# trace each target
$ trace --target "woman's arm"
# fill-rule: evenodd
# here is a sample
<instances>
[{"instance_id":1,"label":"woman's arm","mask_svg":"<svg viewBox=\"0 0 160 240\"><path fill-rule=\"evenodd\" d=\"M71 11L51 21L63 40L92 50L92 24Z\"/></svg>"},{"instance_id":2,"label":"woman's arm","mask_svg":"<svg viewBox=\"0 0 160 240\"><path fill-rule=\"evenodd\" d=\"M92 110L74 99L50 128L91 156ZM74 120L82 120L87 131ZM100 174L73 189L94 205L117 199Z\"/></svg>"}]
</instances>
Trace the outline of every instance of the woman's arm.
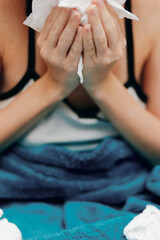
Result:
<instances>
[{"instance_id":1,"label":"woman's arm","mask_svg":"<svg viewBox=\"0 0 160 240\"><path fill-rule=\"evenodd\" d=\"M145 67L143 73L144 90L148 96L147 109L157 117L160 119L160 33L158 38L158 34L156 31L155 35L156 41L155 39L154 45L150 54L150 56L148 60L145 65ZM159 19L159 24L160 22L160 17Z\"/></svg>"},{"instance_id":2,"label":"woman's arm","mask_svg":"<svg viewBox=\"0 0 160 240\"><path fill-rule=\"evenodd\" d=\"M77 73L78 65L82 50L82 32L81 27L78 27L80 20L80 13L77 11L72 11L63 9L54 22L53 17L58 9L54 8L47 20L38 39L38 44L40 49L40 53L46 63L48 68L47 73L26 90L22 92L4 109L0 111L0 153L11 144L26 133L47 113L54 108L57 103L69 95L79 84Z\"/></svg>"},{"instance_id":3,"label":"woman's arm","mask_svg":"<svg viewBox=\"0 0 160 240\"><path fill-rule=\"evenodd\" d=\"M121 55L124 45L123 35L120 29L117 21L113 21L113 17L101 0L94 0L94 3L99 7L93 6L89 7L88 12L89 21L92 27L92 32L90 25L86 25L83 30L84 52L84 70L85 80L83 85L102 111L111 121L122 135L140 154L153 163L160 164L160 110L159 106L160 98L159 94L160 90L160 68L159 64L160 52L160 31L156 21L160 22L159 20L158 1L156 10L158 14L153 16L155 20L152 28L156 29L154 36L154 45L150 44L150 54L144 68L144 81L148 81L147 93L149 96L149 101L146 110L137 102L132 98L120 81L112 72L111 69L113 65ZM92 12L94 8L95 13Z\"/></svg>"},{"instance_id":4,"label":"woman's arm","mask_svg":"<svg viewBox=\"0 0 160 240\"><path fill-rule=\"evenodd\" d=\"M103 85L95 90L94 92L90 93L91 96L100 108L105 116L106 115L126 140L141 154L147 159L152 162L156 164L160 164L160 119L156 116L143 107L130 96L126 89L116 77L112 74L110 74Z\"/></svg>"},{"instance_id":5,"label":"woman's arm","mask_svg":"<svg viewBox=\"0 0 160 240\"><path fill-rule=\"evenodd\" d=\"M49 76L46 74L26 90L22 92L6 107L0 111L0 153L5 149L11 144L28 131L48 112L54 108L57 102L63 99L63 95L61 91L60 92L55 83L55 87L54 85L53 79L49 79Z\"/></svg>"},{"instance_id":6,"label":"woman's arm","mask_svg":"<svg viewBox=\"0 0 160 240\"><path fill-rule=\"evenodd\" d=\"M157 37L156 43L145 66L144 73L144 82L146 82L146 92L149 98L147 105L147 109L145 109L130 96L126 89L116 77L112 73L108 75L106 79L103 84L94 89L94 92L90 92L90 94L94 100L96 102L103 112L112 122L126 140L141 154L147 159L152 162L156 164L160 164L160 69L159 65L160 51L160 38Z\"/></svg>"}]
</instances>

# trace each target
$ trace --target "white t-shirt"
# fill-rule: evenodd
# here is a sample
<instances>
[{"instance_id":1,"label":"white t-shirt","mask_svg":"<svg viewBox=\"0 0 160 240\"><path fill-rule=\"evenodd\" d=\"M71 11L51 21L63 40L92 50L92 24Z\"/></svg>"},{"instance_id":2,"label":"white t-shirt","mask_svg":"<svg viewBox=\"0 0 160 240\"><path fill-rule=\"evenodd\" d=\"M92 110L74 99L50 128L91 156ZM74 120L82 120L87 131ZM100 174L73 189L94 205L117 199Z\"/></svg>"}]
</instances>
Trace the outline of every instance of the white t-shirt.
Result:
<instances>
[{"instance_id":1,"label":"white t-shirt","mask_svg":"<svg viewBox=\"0 0 160 240\"><path fill-rule=\"evenodd\" d=\"M102 112L97 113L97 118L81 118L66 104L62 101L62 102L58 103L56 107L40 120L35 126L35 127L19 140L19 144L27 147L40 145L43 144L52 143L60 145L65 147L71 150L77 151L88 150L95 148L100 142L104 138L108 136L116 136L120 135L116 128L113 125L103 114ZM144 107L146 106L138 96L136 92L132 86L126 89L132 97L137 101ZM14 100L18 94L6 100L0 101L0 109L4 108ZM28 83L23 89L22 91L26 90L29 87L34 83L34 79L30 79Z\"/></svg>"}]
</instances>

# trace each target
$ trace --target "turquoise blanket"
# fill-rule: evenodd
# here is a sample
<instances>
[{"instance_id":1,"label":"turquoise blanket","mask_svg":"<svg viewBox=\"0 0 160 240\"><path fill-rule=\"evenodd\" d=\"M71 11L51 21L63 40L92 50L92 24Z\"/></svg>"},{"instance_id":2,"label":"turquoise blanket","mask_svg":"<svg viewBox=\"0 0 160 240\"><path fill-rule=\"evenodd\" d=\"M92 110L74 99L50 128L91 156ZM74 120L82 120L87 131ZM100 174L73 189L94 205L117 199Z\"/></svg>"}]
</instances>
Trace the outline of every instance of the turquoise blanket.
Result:
<instances>
[{"instance_id":1,"label":"turquoise blanket","mask_svg":"<svg viewBox=\"0 0 160 240\"><path fill-rule=\"evenodd\" d=\"M21 231L23 236L23 240L53 240L51 239L62 240L81 239L86 240L90 239L94 240L109 239L126 239L123 235L123 228L139 213L149 204L156 205L159 209L160 203L160 165L154 166L149 164L126 142L120 138L116 138L106 137L95 150L84 152L73 152L62 147L51 144L38 147L28 148L16 144L5 151L0 157L0 206L4 211L4 217L18 226Z\"/></svg>"}]
</instances>

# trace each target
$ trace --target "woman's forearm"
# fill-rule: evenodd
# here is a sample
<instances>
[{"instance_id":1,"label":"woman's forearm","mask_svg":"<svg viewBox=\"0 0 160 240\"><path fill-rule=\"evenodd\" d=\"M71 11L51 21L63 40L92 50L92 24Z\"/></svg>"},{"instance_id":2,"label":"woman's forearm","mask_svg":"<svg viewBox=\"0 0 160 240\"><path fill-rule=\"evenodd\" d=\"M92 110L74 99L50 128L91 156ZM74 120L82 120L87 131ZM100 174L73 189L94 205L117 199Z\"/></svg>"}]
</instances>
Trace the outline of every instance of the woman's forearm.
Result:
<instances>
[{"instance_id":1,"label":"woman's forearm","mask_svg":"<svg viewBox=\"0 0 160 240\"><path fill-rule=\"evenodd\" d=\"M88 92L100 108L102 110L103 114L107 116L117 129L128 142L142 155L151 162L156 164L160 164L160 119L159 119L140 105L139 103L134 100L132 96L127 92L125 87L121 83L111 72L108 78L103 82L104 83L96 88L96 89L88 91Z\"/></svg>"},{"instance_id":2,"label":"woman's forearm","mask_svg":"<svg viewBox=\"0 0 160 240\"><path fill-rule=\"evenodd\" d=\"M42 77L26 90L21 92L7 107L0 111L0 153L10 145L24 135L28 131L45 115L51 110L55 107L56 103L62 100L64 96L62 92L58 89L55 83L49 78L47 74Z\"/></svg>"}]
</instances>

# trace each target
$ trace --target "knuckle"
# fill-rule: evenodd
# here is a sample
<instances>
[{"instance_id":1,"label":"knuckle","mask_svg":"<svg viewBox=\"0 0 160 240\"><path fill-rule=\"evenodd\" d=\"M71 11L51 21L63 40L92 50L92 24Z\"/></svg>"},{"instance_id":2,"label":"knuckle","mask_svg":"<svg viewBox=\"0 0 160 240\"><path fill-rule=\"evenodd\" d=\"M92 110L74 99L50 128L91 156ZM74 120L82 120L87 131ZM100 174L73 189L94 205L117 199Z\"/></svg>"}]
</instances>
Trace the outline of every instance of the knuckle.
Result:
<instances>
[{"instance_id":1,"label":"knuckle","mask_svg":"<svg viewBox=\"0 0 160 240\"><path fill-rule=\"evenodd\" d=\"M58 37L61 33L60 27L59 29L57 25L53 24L50 31L55 37L57 35Z\"/></svg>"},{"instance_id":2,"label":"knuckle","mask_svg":"<svg viewBox=\"0 0 160 240\"><path fill-rule=\"evenodd\" d=\"M67 72L74 72L75 70L75 66L73 64L67 63L66 63L63 68L65 68L63 69Z\"/></svg>"},{"instance_id":3,"label":"knuckle","mask_svg":"<svg viewBox=\"0 0 160 240\"><path fill-rule=\"evenodd\" d=\"M88 42L86 46L86 49L89 50L89 51L94 53L95 48L91 39L89 40L88 41Z\"/></svg>"},{"instance_id":4,"label":"knuckle","mask_svg":"<svg viewBox=\"0 0 160 240\"><path fill-rule=\"evenodd\" d=\"M68 72L73 73L76 71L77 72L78 65L78 61L76 60L73 61L73 58L71 57L72 58L68 57L65 62L65 64L63 64L63 66L64 70Z\"/></svg>"},{"instance_id":5,"label":"knuckle","mask_svg":"<svg viewBox=\"0 0 160 240\"><path fill-rule=\"evenodd\" d=\"M97 40L97 42L98 44L103 46L104 44L105 46L105 42L103 38L102 37L98 37Z\"/></svg>"},{"instance_id":6,"label":"knuckle","mask_svg":"<svg viewBox=\"0 0 160 240\"><path fill-rule=\"evenodd\" d=\"M61 65L59 59L54 56L55 57L52 56L51 60L50 58L50 64L55 67L59 69L61 68Z\"/></svg>"},{"instance_id":7,"label":"knuckle","mask_svg":"<svg viewBox=\"0 0 160 240\"><path fill-rule=\"evenodd\" d=\"M119 40L118 47L123 50L124 50L125 46L126 48L127 43L126 38L125 40L125 36L120 42Z\"/></svg>"},{"instance_id":8,"label":"knuckle","mask_svg":"<svg viewBox=\"0 0 160 240\"><path fill-rule=\"evenodd\" d=\"M113 20L112 23L110 25L110 31L113 32L118 35L116 26Z\"/></svg>"},{"instance_id":9,"label":"knuckle","mask_svg":"<svg viewBox=\"0 0 160 240\"><path fill-rule=\"evenodd\" d=\"M52 66L59 67L60 64L59 63L58 59L54 57L56 56L53 54L51 55L46 46L44 46L40 51L40 55L41 55L45 62Z\"/></svg>"},{"instance_id":10,"label":"knuckle","mask_svg":"<svg viewBox=\"0 0 160 240\"><path fill-rule=\"evenodd\" d=\"M89 48L91 53L94 54L95 50L94 46L93 45L89 47L91 48Z\"/></svg>"},{"instance_id":11,"label":"knuckle","mask_svg":"<svg viewBox=\"0 0 160 240\"><path fill-rule=\"evenodd\" d=\"M90 58L94 59L95 54L94 50L90 50L89 54ZM93 59L93 61L94 61L94 60Z\"/></svg>"},{"instance_id":12,"label":"knuckle","mask_svg":"<svg viewBox=\"0 0 160 240\"><path fill-rule=\"evenodd\" d=\"M76 55L79 53L81 48L80 48L79 44L75 42L70 51L71 51L71 54Z\"/></svg>"},{"instance_id":13,"label":"knuckle","mask_svg":"<svg viewBox=\"0 0 160 240\"><path fill-rule=\"evenodd\" d=\"M62 36L61 35L59 42L60 42L62 46L68 44L69 41L68 38L66 38Z\"/></svg>"},{"instance_id":14,"label":"knuckle","mask_svg":"<svg viewBox=\"0 0 160 240\"><path fill-rule=\"evenodd\" d=\"M90 69L94 69L95 67L96 66L92 63L90 63L86 66Z\"/></svg>"},{"instance_id":15,"label":"knuckle","mask_svg":"<svg viewBox=\"0 0 160 240\"><path fill-rule=\"evenodd\" d=\"M73 47L72 47L70 51L70 55L74 56L77 55L78 51L78 49L77 49Z\"/></svg>"},{"instance_id":16,"label":"knuckle","mask_svg":"<svg viewBox=\"0 0 160 240\"><path fill-rule=\"evenodd\" d=\"M115 59L118 60L120 60L123 54L123 52L121 48L120 47L117 51Z\"/></svg>"},{"instance_id":17,"label":"knuckle","mask_svg":"<svg viewBox=\"0 0 160 240\"><path fill-rule=\"evenodd\" d=\"M42 45L42 43L41 34L40 36L39 34L39 37L37 39L37 45L40 49Z\"/></svg>"},{"instance_id":18,"label":"knuckle","mask_svg":"<svg viewBox=\"0 0 160 240\"><path fill-rule=\"evenodd\" d=\"M60 37L58 45L59 45L60 42L62 46L63 45L65 44L67 40L66 40L62 37Z\"/></svg>"},{"instance_id":19,"label":"knuckle","mask_svg":"<svg viewBox=\"0 0 160 240\"><path fill-rule=\"evenodd\" d=\"M101 60L101 65L105 67L106 66L110 65L112 61L111 60L111 59L107 57Z\"/></svg>"},{"instance_id":20,"label":"knuckle","mask_svg":"<svg viewBox=\"0 0 160 240\"><path fill-rule=\"evenodd\" d=\"M108 27L107 26L107 30L109 33L117 31L116 30L116 28L114 24L110 21L110 23Z\"/></svg>"},{"instance_id":21,"label":"knuckle","mask_svg":"<svg viewBox=\"0 0 160 240\"><path fill-rule=\"evenodd\" d=\"M58 29L54 24L51 29L52 34L57 35L59 35L59 30Z\"/></svg>"},{"instance_id":22,"label":"knuckle","mask_svg":"<svg viewBox=\"0 0 160 240\"><path fill-rule=\"evenodd\" d=\"M127 44L126 38L124 36L123 43L123 48L126 48Z\"/></svg>"},{"instance_id":23,"label":"knuckle","mask_svg":"<svg viewBox=\"0 0 160 240\"><path fill-rule=\"evenodd\" d=\"M48 52L46 47L42 47L40 51L40 54L43 59L46 60L48 59Z\"/></svg>"},{"instance_id":24,"label":"knuckle","mask_svg":"<svg viewBox=\"0 0 160 240\"><path fill-rule=\"evenodd\" d=\"M52 50L52 54L47 47L46 43L41 49L40 52L41 57L43 58L45 62L51 66L56 68L59 69L63 68L63 64L61 60L60 62L60 59L54 50L53 52Z\"/></svg>"},{"instance_id":25,"label":"knuckle","mask_svg":"<svg viewBox=\"0 0 160 240\"><path fill-rule=\"evenodd\" d=\"M93 44L92 39L91 35L90 37L89 35L86 39L86 40L88 44L86 45L90 45L89 46Z\"/></svg>"},{"instance_id":26,"label":"knuckle","mask_svg":"<svg viewBox=\"0 0 160 240\"><path fill-rule=\"evenodd\" d=\"M92 57L92 61L87 61L87 58L85 63L85 60L84 62L87 67L87 68L92 69L93 69L99 65L99 63L98 59L94 56Z\"/></svg>"}]
</instances>

